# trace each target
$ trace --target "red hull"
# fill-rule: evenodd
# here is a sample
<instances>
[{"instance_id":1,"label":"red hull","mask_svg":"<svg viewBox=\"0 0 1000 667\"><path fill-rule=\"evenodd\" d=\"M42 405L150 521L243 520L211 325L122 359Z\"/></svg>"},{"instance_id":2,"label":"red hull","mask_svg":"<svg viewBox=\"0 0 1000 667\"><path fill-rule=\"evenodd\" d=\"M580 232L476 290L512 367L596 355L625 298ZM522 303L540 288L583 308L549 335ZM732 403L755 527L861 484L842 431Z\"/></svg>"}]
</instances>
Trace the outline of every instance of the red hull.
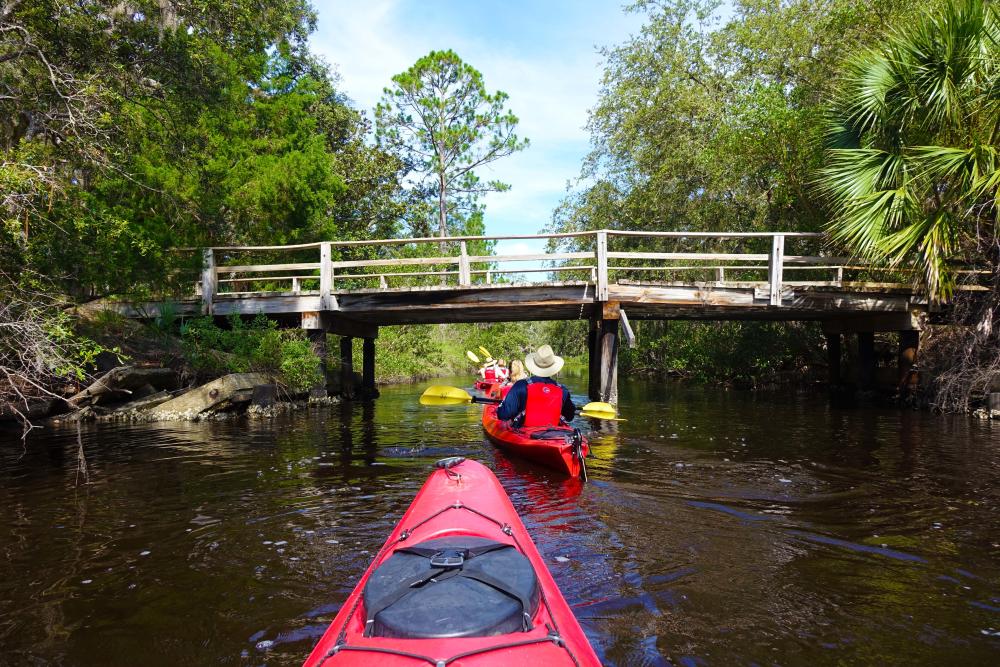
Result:
<instances>
[{"instance_id":1,"label":"red hull","mask_svg":"<svg viewBox=\"0 0 1000 667\"><path fill-rule=\"evenodd\" d=\"M466 460L450 469L461 477L457 480L439 468L433 472L304 664L309 667L377 664L381 667L413 667L417 665L444 664L453 667L512 665L600 665L597 657L502 487L490 470L478 462ZM393 554L394 548L448 536L475 536L514 545L530 562L538 579L543 602L535 613L532 630L496 636L437 639L410 639L363 637L365 618L361 596L365 585L374 570ZM546 627L551 627L562 642L557 642ZM386 650L411 654L406 656Z\"/></svg>"},{"instance_id":2,"label":"red hull","mask_svg":"<svg viewBox=\"0 0 1000 667\"><path fill-rule=\"evenodd\" d=\"M492 397L494 393L499 391L500 382L495 381L477 380L474 384L474 388L478 391L482 392L486 397Z\"/></svg>"},{"instance_id":3,"label":"red hull","mask_svg":"<svg viewBox=\"0 0 1000 667\"><path fill-rule=\"evenodd\" d=\"M514 455L575 477L581 475L581 462L575 455L569 438L573 433L573 429L568 427L541 427L514 429L506 422L498 419L496 415L497 405L485 405L482 420L483 427L489 439L498 447ZM532 438L533 434L540 432L552 432L557 430L564 431L567 437L545 440ZM582 449L584 456L589 455L589 445L584 437Z\"/></svg>"}]
</instances>

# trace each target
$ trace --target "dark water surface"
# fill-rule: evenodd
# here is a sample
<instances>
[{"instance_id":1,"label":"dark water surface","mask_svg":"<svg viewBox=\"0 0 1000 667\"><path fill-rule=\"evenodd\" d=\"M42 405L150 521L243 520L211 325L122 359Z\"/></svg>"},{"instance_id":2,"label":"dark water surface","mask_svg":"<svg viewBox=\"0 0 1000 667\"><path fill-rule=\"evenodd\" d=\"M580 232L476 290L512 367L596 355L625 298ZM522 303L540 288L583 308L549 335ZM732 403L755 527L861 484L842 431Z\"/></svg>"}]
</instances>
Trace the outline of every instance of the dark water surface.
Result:
<instances>
[{"instance_id":1,"label":"dark water surface","mask_svg":"<svg viewBox=\"0 0 1000 667\"><path fill-rule=\"evenodd\" d=\"M822 395L756 394L625 381L620 406L630 420L594 433L590 483L586 487L502 456L482 440L478 408L422 408L415 399L424 385L387 388L375 405L338 406L274 421L84 427L82 435L92 481L77 487L76 430L50 430L31 437L24 452L15 435L0 435L0 665L297 665L304 659L439 457L459 454L483 460L496 471L603 661L619 665L1000 664L1000 424L890 410L832 408Z\"/></svg>"}]
</instances>

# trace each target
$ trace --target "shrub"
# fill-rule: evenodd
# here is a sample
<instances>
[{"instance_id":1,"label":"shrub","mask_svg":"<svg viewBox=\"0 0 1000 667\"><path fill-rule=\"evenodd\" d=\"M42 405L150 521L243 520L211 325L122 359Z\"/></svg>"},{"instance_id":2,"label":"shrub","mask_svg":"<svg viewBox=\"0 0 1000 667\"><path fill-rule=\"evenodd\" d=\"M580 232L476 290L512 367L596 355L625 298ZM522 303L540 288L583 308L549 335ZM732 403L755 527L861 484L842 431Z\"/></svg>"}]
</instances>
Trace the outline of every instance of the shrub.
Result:
<instances>
[{"instance_id":1,"label":"shrub","mask_svg":"<svg viewBox=\"0 0 1000 667\"><path fill-rule=\"evenodd\" d=\"M229 317L228 328L218 327L210 317L194 318L181 327L182 342L188 363L198 372L210 375L253 371L273 373L294 393L304 392L320 382L319 359L300 330L278 329L277 323L261 314L248 322L237 316Z\"/></svg>"}]
</instances>

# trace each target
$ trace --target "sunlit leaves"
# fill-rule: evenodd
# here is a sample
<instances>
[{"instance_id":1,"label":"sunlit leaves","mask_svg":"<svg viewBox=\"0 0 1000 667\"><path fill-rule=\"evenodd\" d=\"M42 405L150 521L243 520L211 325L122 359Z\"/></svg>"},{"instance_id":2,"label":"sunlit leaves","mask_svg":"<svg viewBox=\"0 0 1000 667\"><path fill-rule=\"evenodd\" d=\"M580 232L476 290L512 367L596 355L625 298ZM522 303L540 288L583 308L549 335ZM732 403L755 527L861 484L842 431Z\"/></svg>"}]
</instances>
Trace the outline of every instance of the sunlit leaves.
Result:
<instances>
[{"instance_id":1,"label":"sunlit leaves","mask_svg":"<svg viewBox=\"0 0 1000 667\"><path fill-rule=\"evenodd\" d=\"M943 4L939 9L887 36L881 48L863 52L846 63L842 83L829 120L830 148L818 181L834 215L830 225L830 234L864 258L896 265L912 261L919 269L920 282L934 300L948 299L954 287L951 260L977 258L977 237L985 228L996 234L998 173L997 132L1000 122L996 83L1000 74L1000 46L996 40L998 20L995 6L982 0L962 0Z\"/></svg>"}]
</instances>

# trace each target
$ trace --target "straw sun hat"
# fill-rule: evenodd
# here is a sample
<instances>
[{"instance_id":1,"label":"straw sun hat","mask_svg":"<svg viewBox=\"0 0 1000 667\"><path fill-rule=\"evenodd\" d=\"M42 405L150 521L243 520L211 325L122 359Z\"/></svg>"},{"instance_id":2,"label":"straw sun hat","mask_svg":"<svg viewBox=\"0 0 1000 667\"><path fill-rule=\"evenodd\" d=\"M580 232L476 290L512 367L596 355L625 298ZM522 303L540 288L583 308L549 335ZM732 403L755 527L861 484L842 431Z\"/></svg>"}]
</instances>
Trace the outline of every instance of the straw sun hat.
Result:
<instances>
[{"instance_id":1,"label":"straw sun hat","mask_svg":"<svg viewBox=\"0 0 1000 667\"><path fill-rule=\"evenodd\" d=\"M534 352L526 356L524 362L526 367L532 375L540 377L550 377L558 373L561 369L564 363L563 358L555 355L550 345L543 345Z\"/></svg>"}]
</instances>

